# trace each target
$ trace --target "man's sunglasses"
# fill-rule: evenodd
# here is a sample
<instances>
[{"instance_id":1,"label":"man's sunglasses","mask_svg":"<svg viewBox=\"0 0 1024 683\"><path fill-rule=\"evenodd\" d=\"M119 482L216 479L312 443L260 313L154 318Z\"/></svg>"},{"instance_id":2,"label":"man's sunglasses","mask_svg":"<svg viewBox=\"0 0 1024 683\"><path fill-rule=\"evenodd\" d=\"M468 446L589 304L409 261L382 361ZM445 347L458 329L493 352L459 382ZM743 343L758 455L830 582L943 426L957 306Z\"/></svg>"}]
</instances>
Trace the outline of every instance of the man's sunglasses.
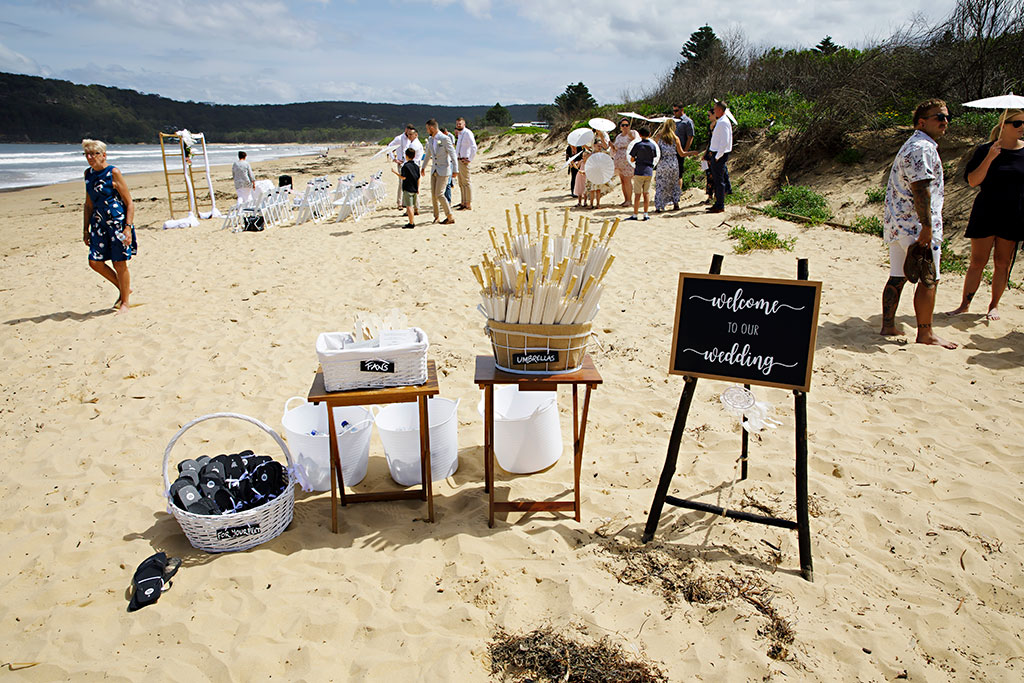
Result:
<instances>
[{"instance_id":1,"label":"man's sunglasses","mask_svg":"<svg viewBox=\"0 0 1024 683\"><path fill-rule=\"evenodd\" d=\"M923 117L925 119L934 118L940 122L950 122L953 120L953 116L949 114L939 113Z\"/></svg>"}]
</instances>

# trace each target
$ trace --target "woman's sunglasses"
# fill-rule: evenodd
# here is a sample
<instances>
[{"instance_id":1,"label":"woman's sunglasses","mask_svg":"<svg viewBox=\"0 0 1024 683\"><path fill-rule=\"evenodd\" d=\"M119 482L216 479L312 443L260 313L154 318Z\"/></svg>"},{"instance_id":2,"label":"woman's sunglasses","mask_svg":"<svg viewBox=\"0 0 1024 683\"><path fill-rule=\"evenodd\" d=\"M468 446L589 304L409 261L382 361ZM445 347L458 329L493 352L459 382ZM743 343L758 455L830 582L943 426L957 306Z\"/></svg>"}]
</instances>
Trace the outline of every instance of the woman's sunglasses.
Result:
<instances>
[{"instance_id":1,"label":"woman's sunglasses","mask_svg":"<svg viewBox=\"0 0 1024 683\"><path fill-rule=\"evenodd\" d=\"M1020 128L1023 124L1024 126L1024 119L1020 119L1018 120L1006 121L1005 123L1009 125L1011 125L1015 128Z\"/></svg>"}]
</instances>

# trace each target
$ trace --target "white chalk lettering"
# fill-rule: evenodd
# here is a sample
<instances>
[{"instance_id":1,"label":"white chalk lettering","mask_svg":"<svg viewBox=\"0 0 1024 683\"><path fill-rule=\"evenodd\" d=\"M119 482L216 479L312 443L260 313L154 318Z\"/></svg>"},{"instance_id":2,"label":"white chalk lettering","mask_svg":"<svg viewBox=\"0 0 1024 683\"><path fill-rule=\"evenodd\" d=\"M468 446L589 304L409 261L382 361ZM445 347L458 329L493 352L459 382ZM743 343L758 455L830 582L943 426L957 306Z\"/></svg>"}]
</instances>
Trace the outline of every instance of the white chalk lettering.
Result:
<instances>
[{"instance_id":1,"label":"white chalk lettering","mask_svg":"<svg viewBox=\"0 0 1024 683\"><path fill-rule=\"evenodd\" d=\"M703 356L705 360L709 362L744 367L754 367L765 377L769 376L775 366L791 368L796 367L797 363L789 364L777 362L772 355L752 354L750 344L744 344L741 349L739 343L734 343L728 351L723 351L716 347L706 351L688 348L684 350Z\"/></svg>"},{"instance_id":2,"label":"white chalk lettering","mask_svg":"<svg viewBox=\"0 0 1024 683\"><path fill-rule=\"evenodd\" d=\"M797 307L782 303L777 300L771 300L760 298L743 298L743 288L737 288L731 295L724 293L711 298L702 297L697 295L692 295L690 299L698 299L710 303L714 308L728 310L735 313L749 310L762 312L765 316L773 315L783 308L794 310L801 310L805 307Z\"/></svg>"}]
</instances>

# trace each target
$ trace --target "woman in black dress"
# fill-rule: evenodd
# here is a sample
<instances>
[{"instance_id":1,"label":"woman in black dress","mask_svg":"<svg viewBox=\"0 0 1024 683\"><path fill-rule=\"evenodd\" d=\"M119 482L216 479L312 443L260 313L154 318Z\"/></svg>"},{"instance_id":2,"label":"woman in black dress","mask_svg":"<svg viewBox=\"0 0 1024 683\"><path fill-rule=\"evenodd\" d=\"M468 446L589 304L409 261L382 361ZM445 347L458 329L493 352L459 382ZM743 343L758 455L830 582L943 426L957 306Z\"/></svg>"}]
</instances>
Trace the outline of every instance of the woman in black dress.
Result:
<instances>
[{"instance_id":1,"label":"woman in black dress","mask_svg":"<svg viewBox=\"0 0 1024 683\"><path fill-rule=\"evenodd\" d=\"M971 239L971 262L965 278L962 302L950 315L967 312L974 296L979 287L984 269L994 248L994 271L992 279L992 296L986 317L990 320L999 320L997 306L1008 281L1010 265L1018 243L1024 239L1024 128L1024 110L1011 109L1006 112L1002 123L993 128L989 142L978 147L966 168L965 178L972 187L982 187L974 202L965 236Z\"/></svg>"}]
</instances>

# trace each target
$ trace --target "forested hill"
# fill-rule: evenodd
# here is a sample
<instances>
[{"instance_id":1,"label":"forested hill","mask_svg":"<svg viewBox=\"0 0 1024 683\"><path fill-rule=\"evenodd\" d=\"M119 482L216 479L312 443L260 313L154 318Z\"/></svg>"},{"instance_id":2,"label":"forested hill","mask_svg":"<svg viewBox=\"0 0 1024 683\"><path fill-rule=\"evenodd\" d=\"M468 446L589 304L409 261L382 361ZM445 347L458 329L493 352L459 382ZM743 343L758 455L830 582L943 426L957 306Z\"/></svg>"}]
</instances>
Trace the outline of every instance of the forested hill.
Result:
<instances>
[{"instance_id":1,"label":"forested hill","mask_svg":"<svg viewBox=\"0 0 1024 683\"><path fill-rule=\"evenodd\" d=\"M422 131L424 121L433 116L443 125L451 126L458 115L471 123L481 118L492 105L448 106L417 104L383 104L360 102L314 102L278 105L219 105L178 101L130 90L96 85L82 86L65 81L0 72L0 142L11 143L78 142L84 137L92 137L115 143L156 143L158 131L173 132L183 128L204 133L211 142L317 142L378 139L388 133L397 134L406 123L413 122ZM507 105L515 121L531 121L537 118L538 105Z\"/></svg>"}]
</instances>

